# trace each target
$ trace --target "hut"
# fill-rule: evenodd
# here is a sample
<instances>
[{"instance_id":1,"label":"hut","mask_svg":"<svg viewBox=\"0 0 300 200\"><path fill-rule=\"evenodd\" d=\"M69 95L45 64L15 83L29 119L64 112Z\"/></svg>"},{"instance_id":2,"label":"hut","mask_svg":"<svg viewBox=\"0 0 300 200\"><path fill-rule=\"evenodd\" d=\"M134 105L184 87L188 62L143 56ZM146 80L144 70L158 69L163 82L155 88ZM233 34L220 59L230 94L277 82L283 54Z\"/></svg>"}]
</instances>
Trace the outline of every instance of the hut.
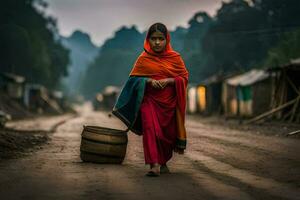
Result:
<instances>
[{"instance_id":1,"label":"hut","mask_svg":"<svg viewBox=\"0 0 300 200\"><path fill-rule=\"evenodd\" d=\"M221 102L222 86L223 76L221 75L214 75L206 79L199 84L197 86L197 111L202 114L220 114L222 109Z\"/></svg>"},{"instance_id":2,"label":"hut","mask_svg":"<svg viewBox=\"0 0 300 200\"><path fill-rule=\"evenodd\" d=\"M23 91L25 80L25 78L21 76L15 74L9 73L1 73L0 84L1 89L10 97L16 99L21 99L23 96Z\"/></svg>"},{"instance_id":3,"label":"hut","mask_svg":"<svg viewBox=\"0 0 300 200\"><path fill-rule=\"evenodd\" d=\"M119 87L110 85L105 87L103 92L102 95L102 100L101 102L104 109L112 110L116 102L117 98L118 97L120 92L120 88ZM101 97L100 98L101 100Z\"/></svg>"},{"instance_id":4,"label":"hut","mask_svg":"<svg viewBox=\"0 0 300 200\"><path fill-rule=\"evenodd\" d=\"M44 86L37 84L27 84L25 85L24 94L24 104L29 110L36 111L40 109L44 106L44 104L42 96L46 96L47 94L46 88Z\"/></svg>"},{"instance_id":5,"label":"hut","mask_svg":"<svg viewBox=\"0 0 300 200\"><path fill-rule=\"evenodd\" d=\"M268 118L274 117L277 119L293 122L300 123L300 58L289 61L291 62L280 66L272 67L268 68L268 72L275 73L275 86L273 92L273 96L271 105L271 109L267 112L262 114L263 115L258 116L250 121L251 122Z\"/></svg>"},{"instance_id":6,"label":"hut","mask_svg":"<svg viewBox=\"0 0 300 200\"><path fill-rule=\"evenodd\" d=\"M32 111L34 111L40 113L46 112L49 113L59 114L63 113L61 108L56 99L50 98L49 92L43 85L37 84L27 84L25 85L24 98L24 103L27 108Z\"/></svg>"},{"instance_id":7,"label":"hut","mask_svg":"<svg viewBox=\"0 0 300 200\"><path fill-rule=\"evenodd\" d=\"M255 116L265 112L270 109L273 89L274 85L274 79L272 75L266 71L262 70L254 69L243 74L226 79L223 83L222 90L222 102L225 116L248 117Z\"/></svg>"}]
</instances>

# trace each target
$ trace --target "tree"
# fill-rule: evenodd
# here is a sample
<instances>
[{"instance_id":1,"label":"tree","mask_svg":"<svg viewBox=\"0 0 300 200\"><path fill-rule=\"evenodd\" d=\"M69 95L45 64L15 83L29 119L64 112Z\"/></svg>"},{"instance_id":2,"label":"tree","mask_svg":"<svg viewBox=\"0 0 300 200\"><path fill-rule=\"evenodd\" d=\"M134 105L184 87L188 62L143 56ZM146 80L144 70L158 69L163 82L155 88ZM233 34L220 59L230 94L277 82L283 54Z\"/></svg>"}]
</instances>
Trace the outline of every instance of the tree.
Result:
<instances>
[{"instance_id":1,"label":"tree","mask_svg":"<svg viewBox=\"0 0 300 200\"><path fill-rule=\"evenodd\" d=\"M203 69L205 65L206 61L206 57L204 55L204 49L202 48L204 37L207 33L207 32L214 23L213 19L205 12L198 12L188 21L189 27L183 41L182 41L184 46L183 48L182 55L185 61L185 63L190 74L190 81L195 82L200 79L206 76Z\"/></svg>"},{"instance_id":2,"label":"tree","mask_svg":"<svg viewBox=\"0 0 300 200\"><path fill-rule=\"evenodd\" d=\"M297 29L299 30L289 33L288 32L282 40L281 40L277 46L269 50L268 55L268 56L265 61L265 67L277 66L288 63L292 59L296 59L300 58L300 29Z\"/></svg>"},{"instance_id":3,"label":"tree","mask_svg":"<svg viewBox=\"0 0 300 200\"><path fill-rule=\"evenodd\" d=\"M135 26L129 27L131 28L123 27L116 31L114 37L106 40L102 47L101 46L100 52L93 62L88 68L85 75L82 85L82 92L86 98L92 98L97 92L101 92L105 86L110 85L114 85L121 86L125 82L128 77L128 75L134 64L134 63L138 56L143 50L143 46L144 34L139 33Z\"/></svg>"},{"instance_id":4,"label":"tree","mask_svg":"<svg viewBox=\"0 0 300 200\"><path fill-rule=\"evenodd\" d=\"M0 13L0 52L1 58L0 63L2 72L10 72L25 76L28 82L38 83L43 84L49 88L54 88L58 86L60 78L67 75L67 66L69 62L69 51L63 47L57 37L58 34L55 19L46 16L43 12L47 5L41 0L5 0L1 2Z\"/></svg>"}]
</instances>

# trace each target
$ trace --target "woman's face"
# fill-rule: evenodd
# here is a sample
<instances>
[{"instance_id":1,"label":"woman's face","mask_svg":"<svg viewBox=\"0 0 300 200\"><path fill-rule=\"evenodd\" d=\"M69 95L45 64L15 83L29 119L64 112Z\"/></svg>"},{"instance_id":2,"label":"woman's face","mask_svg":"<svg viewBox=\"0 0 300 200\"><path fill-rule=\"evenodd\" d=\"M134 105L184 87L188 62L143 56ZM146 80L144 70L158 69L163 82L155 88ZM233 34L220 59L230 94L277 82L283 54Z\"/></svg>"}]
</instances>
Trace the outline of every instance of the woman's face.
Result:
<instances>
[{"instance_id":1,"label":"woman's face","mask_svg":"<svg viewBox=\"0 0 300 200\"><path fill-rule=\"evenodd\" d=\"M153 51L157 53L161 53L165 49L166 45L166 38L162 32L158 31L157 31L155 32L154 32L150 35L149 40L150 46Z\"/></svg>"}]
</instances>

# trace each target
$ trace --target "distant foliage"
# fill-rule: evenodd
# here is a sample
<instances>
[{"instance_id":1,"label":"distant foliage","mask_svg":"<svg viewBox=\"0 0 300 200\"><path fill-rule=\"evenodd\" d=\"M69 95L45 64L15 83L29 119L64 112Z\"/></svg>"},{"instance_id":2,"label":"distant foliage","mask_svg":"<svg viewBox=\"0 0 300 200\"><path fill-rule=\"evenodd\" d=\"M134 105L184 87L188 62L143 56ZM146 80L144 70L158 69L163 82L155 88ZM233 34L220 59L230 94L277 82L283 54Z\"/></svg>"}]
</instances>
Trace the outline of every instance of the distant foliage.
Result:
<instances>
[{"instance_id":1,"label":"distant foliage","mask_svg":"<svg viewBox=\"0 0 300 200\"><path fill-rule=\"evenodd\" d=\"M43 84L49 88L54 88L58 86L60 78L67 75L67 66L69 62L69 51L64 48L59 41L55 38L58 34L55 20L53 18L45 16L42 10L47 6L42 0L1 0L0 15L0 53L1 57L0 62L1 72L9 72L24 76L28 82Z\"/></svg>"},{"instance_id":2,"label":"distant foliage","mask_svg":"<svg viewBox=\"0 0 300 200\"><path fill-rule=\"evenodd\" d=\"M207 76L206 72L203 73L203 70L201 70L207 63L206 51L203 47L204 43L204 38L211 27L213 26L214 22L212 18L208 14L204 12L199 12L194 15L189 21L189 27L185 36L182 41L183 45L182 55L184 59L185 63L190 74L190 82L195 82Z\"/></svg>"},{"instance_id":3,"label":"distant foliage","mask_svg":"<svg viewBox=\"0 0 300 200\"><path fill-rule=\"evenodd\" d=\"M121 86L125 81L127 79L131 69L133 66L135 61L139 54L143 51L143 47L144 35L138 32L135 26L134 26L130 28L125 27L121 27L115 34L113 38L107 40L101 48L100 51L101 52L94 61L88 68L85 75L81 90L85 97L91 98L98 92L102 91L106 85L116 85Z\"/></svg>"},{"instance_id":4,"label":"distant foliage","mask_svg":"<svg viewBox=\"0 0 300 200\"><path fill-rule=\"evenodd\" d=\"M80 95L80 91L81 83L83 80L85 71L86 71L88 66L95 58L98 53L99 48L93 44L89 35L89 34L83 32L76 29L69 37L61 37L62 44L68 49L70 50L70 56L71 62L68 68L68 77L64 78L62 82L64 87L64 92L70 96Z\"/></svg>"},{"instance_id":5,"label":"distant foliage","mask_svg":"<svg viewBox=\"0 0 300 200\"><path fill-rule=\"evenodd\" d=\"M268 52L268 56L265 62L265 66L268 67L273 66L277 66L288 63L291 59L295 59L300 58L300 29L298 29L298 30L291 33L287 33L283 39L281 40L277 46L273 48Z\"/></svg>"}]
</instances>

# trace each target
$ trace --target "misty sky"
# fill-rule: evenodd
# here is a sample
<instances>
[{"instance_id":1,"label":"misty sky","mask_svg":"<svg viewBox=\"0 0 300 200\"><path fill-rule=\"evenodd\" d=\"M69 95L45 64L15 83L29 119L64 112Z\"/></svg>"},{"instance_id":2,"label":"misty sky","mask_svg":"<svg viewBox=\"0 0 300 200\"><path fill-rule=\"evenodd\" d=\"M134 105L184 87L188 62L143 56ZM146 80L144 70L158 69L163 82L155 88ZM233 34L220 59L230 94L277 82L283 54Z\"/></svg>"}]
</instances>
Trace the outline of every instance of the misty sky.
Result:
<instances>
[{"instance_id":1,"label":"misty sky","mask_svg":"<svg viewBox=\"0 0 300 200\"><path fill-rule=\"evenodd\" d=\"M167 25L167 26L171 31L177 26L182 26L187 27L188 20L198 11L205 11L212 15L214 15L217 9L220 8L222 0L44 0L50 4L46 12L58 19L58 27L62 35L69 36L74 30L78 29L90 34L92 40L95 44L100 45L108 38L113 36L113 33L123 25L130 26L134 24L137 26L140 31L145 31L153 22L161 22Z\"/></svg>"}]
</instances>

